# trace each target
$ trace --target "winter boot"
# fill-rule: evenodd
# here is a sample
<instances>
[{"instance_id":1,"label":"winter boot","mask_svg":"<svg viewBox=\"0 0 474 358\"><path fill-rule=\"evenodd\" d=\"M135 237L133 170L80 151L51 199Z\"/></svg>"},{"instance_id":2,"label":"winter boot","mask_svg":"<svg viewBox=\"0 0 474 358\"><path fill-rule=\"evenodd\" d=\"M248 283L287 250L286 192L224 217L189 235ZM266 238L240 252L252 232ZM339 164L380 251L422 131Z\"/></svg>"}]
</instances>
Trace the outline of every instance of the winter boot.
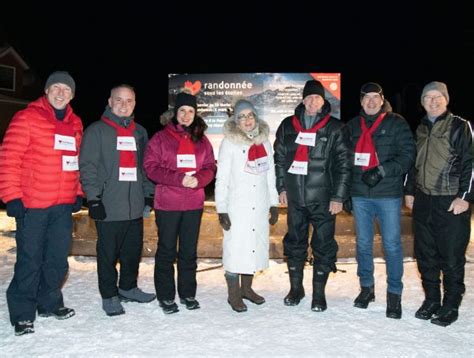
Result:
<instances>
[{"instance_id":1,"label":"winter boot","mask_svg":"<svg viewBox=\"0 0 474 358\"><path fill-rule=\"evenodd\" d=\"M441 307L441 304L438 302L436 302L425 299L423 303L420 308L416 311L415 316L416 318L424 320L428 320L432 318L433 316L437 316L437 313Z\"/></svg>"},{"instance_id":2,"label":"winter boot","mask_svg":"<svg viewBox=\"0 0 474 358\"><path fill-rule=\"evenodd\" d=\"M289 260L288 262L288 266L290 281L290 291L284 299L284 304L287 306L294 306L298 305L305 295L303 284L303 278L304 262L293 262Z\"/></svg>"},{"instance_id":3,"label":"winter boot","mask_svg":"<svg viewBox=\"0 0 474 358\"><path fill-rule=\"evenodd\" d=\"M15 323L14 328L16 337L17 336L33 333L35 332L34 328L34 324L33 321L29 320L24 320L26 321L20 321Z\"/></svg>"},{"instance_id":4,"label":"winter boot","mask_svg":"<svg viewBox=\"0 0 474 358\"><path fill-rule=\"evenodd\" d=\"M193 297L190 297L186 298L180 298L180 303L185 305L186 307L186 309L191 310L199 309L200 307L200 305L198 301Z\"/></svg>"},{"instance_id":5,"label":"winter boot","mask_svg":"<svg viewBox=\"0 0 474 358\"><path fill-rule=\"evenodd\" d=\"M160 306L165 314L170 314L174 313L179 312L179 311L178 307L173 298L170 300L158 300Z\"/></svg>"},{"instance_id":6,"label":"winter boot","mask_svg":"<svg viewBox=\"0 0 474 358\"><path fill-rule=\"evenodd\" d=\"M401 300L401 295L388 292L387 293L387 302L386 317L390 318L399 319L400 319L402 315Z\"/></svg>"},{"instance_id":7,"label":"winter boot","mask_svg":"<svg viewBox=\"0 0 474 358\"><path fill-rule=\"evenodd\" d=\"M462 295L451 296L445 291L444 293L443 304L441 308L437 311L437 316L431 319L431 323L444 327L448 326L454 322L458 319L458 309L460 305L462 299Z\"/></svg>"},{"instance_id":8,"label":"winter boot","mask_svg":"<svg viewBox=\"0 0 474 358\"><path fill-rule=\"evenodd\" d=\"M156 295L151 293L146 293L137 287L136 287L129 290L123 290L119 288L118 290L119 294L119 297L122 302L130 302L147 303L153 301L156 297Z\"/></svg>"},{"instance_id":9,"label":"winter boot","mask_svg":"<svg viewBox=\"0 0 474 358\"><path fill-rule=\"evenodd\" d=\"M365 309L367 308L369 303L375 301L374 286L373 284L372 286L366 287L361 286L361 291L357 297L354 302L354 307Z\"/></svg>"},{"instance_id":10,"label":"winter boot","mask_svg":"<svg viewBox=\"0 0 474 358\"><path fill-rule=\"evenodd\" d=\"M254 275L251 275L241 274L241 287L242 299L246 299L255 304L260 305L264 303L265 299L261 296L254 292L255 291L251 288Z\"/></svg>"},{"instance_id":11,"label":"winter boot","mask_svg":"<svg viewBox=\"0 0 474 358\"><path fill-rule=\"evenodd\" d=\"M311 310L315 312L321 312L327 310L327 305L325 295L325 289L329 274L327 271L323 270L321 266L315 265L313 267L313 294L311 306Z\"/></svg>"},{"instance_id":12,"label":"winter boot","mask_svg":"<svg viewBox=\"0 0 474 358\"><path fill-rule=\"evenodd\" d=\"M102 305L103 309L109 317L110 316L115 316L120 315L125 313L125 311L122 305L118 296L115 296L110 298L104 299L102 299Z\"/></svg>"},{"instance_id":13,"label":"winter boot","mask_svg":"<svg viewBox=\"0 0 474 358\"><path fill-rule=\"evenodd\" d=\"M247 311L247 307L242 299L242 295L240 286L239 281L239 274L230 274L226 273L225 276L228 288L228 302L234 311L239 312L243 312Z\"/></svg>"}]
</instances>

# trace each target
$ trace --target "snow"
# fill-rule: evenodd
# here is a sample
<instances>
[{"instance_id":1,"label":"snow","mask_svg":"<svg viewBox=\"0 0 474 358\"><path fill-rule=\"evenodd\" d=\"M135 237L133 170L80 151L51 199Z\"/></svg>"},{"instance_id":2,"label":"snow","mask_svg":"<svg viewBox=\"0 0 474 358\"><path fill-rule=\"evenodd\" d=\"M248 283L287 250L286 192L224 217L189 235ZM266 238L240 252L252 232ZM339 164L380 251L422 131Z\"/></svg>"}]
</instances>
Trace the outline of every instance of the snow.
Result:
<instances>
[{"instance_id":1,"label":"snow","mask_svg":"<svg viewBox=\"0 0 474 358\"><path fill-rule=\"evenodd\" d=\"M0 238L0 357L16 356L129 357L155 356L164 357L266 357L270 356L281 357L378 357L382 356L425 357L474 357L474 241L470 242L465 280L467 291L460 309L460 316L457 322L445 328L414 318L414 314L424 298L415 262L408 258L404 266L403 316L401 320L385 318L385 265L382 259L376 260L376 301L365 310L354 308L352 303L359 290L355 260L339 262L337 267L347 271L330 275L326 292L328 304L328 311L320 313L310 311L312 267L306 266L304 284L307 295L297 307L285 307L282 300L289 288L286 264L280 260L270 260L270 268L258 274L254 280L254 289L266 298L266 303L259 307L247 301L248 311L244 313L233 312L227 302L227 293L221 261L200 259L198 270L212 268L197 274L198 286L197 298L201 304L201 310L187 311L182 304L178 313L165 316L156 301L147 304L125 303L126 315L107 317L101 307L101 300L98 292L95 257L69 257L70 273L63 290L66 306L76 309L76 316L63 321L52 318L36 318L35 333L16 337L9 321L5 293L12 276L15 259L15 240L5 227L0 227L3 234ZM153 293L153 258L144 258L140 266L139 287Z\"/></svg>"}]
</instances>

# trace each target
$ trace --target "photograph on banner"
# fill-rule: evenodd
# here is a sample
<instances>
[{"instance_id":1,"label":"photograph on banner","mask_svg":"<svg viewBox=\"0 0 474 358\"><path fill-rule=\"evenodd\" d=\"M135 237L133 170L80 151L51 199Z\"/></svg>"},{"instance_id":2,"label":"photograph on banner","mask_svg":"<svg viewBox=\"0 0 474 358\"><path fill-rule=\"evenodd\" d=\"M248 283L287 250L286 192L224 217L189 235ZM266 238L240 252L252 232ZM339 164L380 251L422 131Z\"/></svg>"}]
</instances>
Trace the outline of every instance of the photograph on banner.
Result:
<instances>
[{"instance_id":1,"label":"photograph on banner","mask_svg":"<svg viewBox=\"0 0 474 358\"><path fill-rule=\"evenodd\" d=\"M326 99L330 102L333 116L340 119L341 83L341 73L209 73L207 74L169 74L169 103L172 108L176 100L176 95L186 87L194 93L197 98L198 114L206 121L208 128L206 134L211 142L217 159L219 146L223 136L223 126L228 117L229 110L238 99L246 99L252 102L255 106L261 119L265 120L270 125L270 141L274 141L276 130L283 119L294 114L294 110L302 100L302 92L306 81L313 79L319 80L325 89Z\"/></svg>"}]
</instances>

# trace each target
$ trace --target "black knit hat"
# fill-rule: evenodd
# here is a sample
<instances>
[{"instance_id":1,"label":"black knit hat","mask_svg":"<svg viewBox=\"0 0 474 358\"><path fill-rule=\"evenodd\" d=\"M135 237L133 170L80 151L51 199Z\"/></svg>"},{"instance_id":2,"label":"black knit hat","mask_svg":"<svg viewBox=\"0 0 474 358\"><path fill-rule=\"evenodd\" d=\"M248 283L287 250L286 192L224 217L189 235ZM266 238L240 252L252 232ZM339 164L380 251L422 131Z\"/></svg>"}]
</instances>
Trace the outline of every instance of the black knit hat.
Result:
<instances>
[{"instance_id":1,"label":"black knit hat","mask_svg":"<svg viewBox=\"0 0 474 358\"><path fill-rule=\"evenodd\" d=\"M383 90L380 84L373 82L368 82L361 87L360 94L360 100L362 100L365 95L373 92L378 94L382 97L384 97Z\"/></svg>"},{"instance_id":2,"label":"black knit hat","mask_svg":"<svg viewBox=\"0 0 474 358\"><path fill-rule=\"evenodd\" d=\"M316 80L310 80L305 83L305 85L303 91L303 100L306 96L311 95L318 95L325 99L325 92L324 88L320 82Z\"/></svg>"},{"instance_id":3,"label":"black knit hat","mask_svg":"<svg viewBox=\"0 0 474 358\"><path fill-rule=\"evenodd\" d=\"M175 114L181 106L188 106L193 107L197 112L197 101L195 96L188 93L182 92L177 95L175 104L174 108Z\"/></svg>"},{"instance_id":4,"label":"black knit hat","mask_svg":"<svg viewBox=\"0 0 474 358\"><path fill-rule=\"evenodd\" d=\"M75 82L74 80L68 72L64 71L57 71L50 74L50 75L47 80L44 87L45 91L47 89L52 85L57 83L61 83L66 85L70 87L73 94L75 93Z\"/></svg>"}]
</instances>

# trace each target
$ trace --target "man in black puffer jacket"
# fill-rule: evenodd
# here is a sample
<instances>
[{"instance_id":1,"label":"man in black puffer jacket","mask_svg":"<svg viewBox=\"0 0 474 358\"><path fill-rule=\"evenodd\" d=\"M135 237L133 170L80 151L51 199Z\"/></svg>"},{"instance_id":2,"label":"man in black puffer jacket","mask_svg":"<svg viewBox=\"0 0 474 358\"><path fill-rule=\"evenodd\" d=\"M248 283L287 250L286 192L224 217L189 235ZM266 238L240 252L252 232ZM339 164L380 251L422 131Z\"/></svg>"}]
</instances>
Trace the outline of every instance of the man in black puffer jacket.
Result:
<instances>
[{"instance_id":1,"label":"man in black puffer jacket","mask_svg":"<svg viewBox=\"0 0 474 358\"><path fill-rule=\"evenodd\" d=\"M303 271L308 249L308 235L309 223L314 227L311 243L314 258L313 273L313 298L311 306L312 311L324 311L327 307L325 296L325 288L329 273L336 270L337 251L338 247L334 237L335 229L335 215L342 210L342 204L348 194L350 178L350 160L347 145L348 139L342 122L330 116L331 108L329 102L325 100L324 88L319 81L313 80L306 82L303 92L303 103L298 105L293 116L285 118L278 128L274 145L277 185L281 204L288 204L288 232L284 238L284 253L287 257L291 288L284 300L286 306L296 306L304 296L303 279Z\"/></svg>"},{"instance_id":2,"label":"man in black puffer jacket","mask_svg":"<svg viewBox=\"0 0 474 358\"><path fill-rule=\"evenodd\" d=\"M378 84L369 82L363 85L360 92L361 110L360 114L348 122L347 126L349 130L353 160L351 195L353 212L356 225L358 274L362 290L354 302L354 307L365 308L375 299L374 286L373 244L374 236L374 219L377 218L380 226L386 262L387 280L387 307L386 316L390 318L401 318L401 303L403 267L403 254L400 235L401 207L403 192L403 182L405 175L412 166L415 158L415 146L412 134L409 126L403 117L391 111L391 106L384 98L382 87Z\"/></svg>"}]
</instances>

